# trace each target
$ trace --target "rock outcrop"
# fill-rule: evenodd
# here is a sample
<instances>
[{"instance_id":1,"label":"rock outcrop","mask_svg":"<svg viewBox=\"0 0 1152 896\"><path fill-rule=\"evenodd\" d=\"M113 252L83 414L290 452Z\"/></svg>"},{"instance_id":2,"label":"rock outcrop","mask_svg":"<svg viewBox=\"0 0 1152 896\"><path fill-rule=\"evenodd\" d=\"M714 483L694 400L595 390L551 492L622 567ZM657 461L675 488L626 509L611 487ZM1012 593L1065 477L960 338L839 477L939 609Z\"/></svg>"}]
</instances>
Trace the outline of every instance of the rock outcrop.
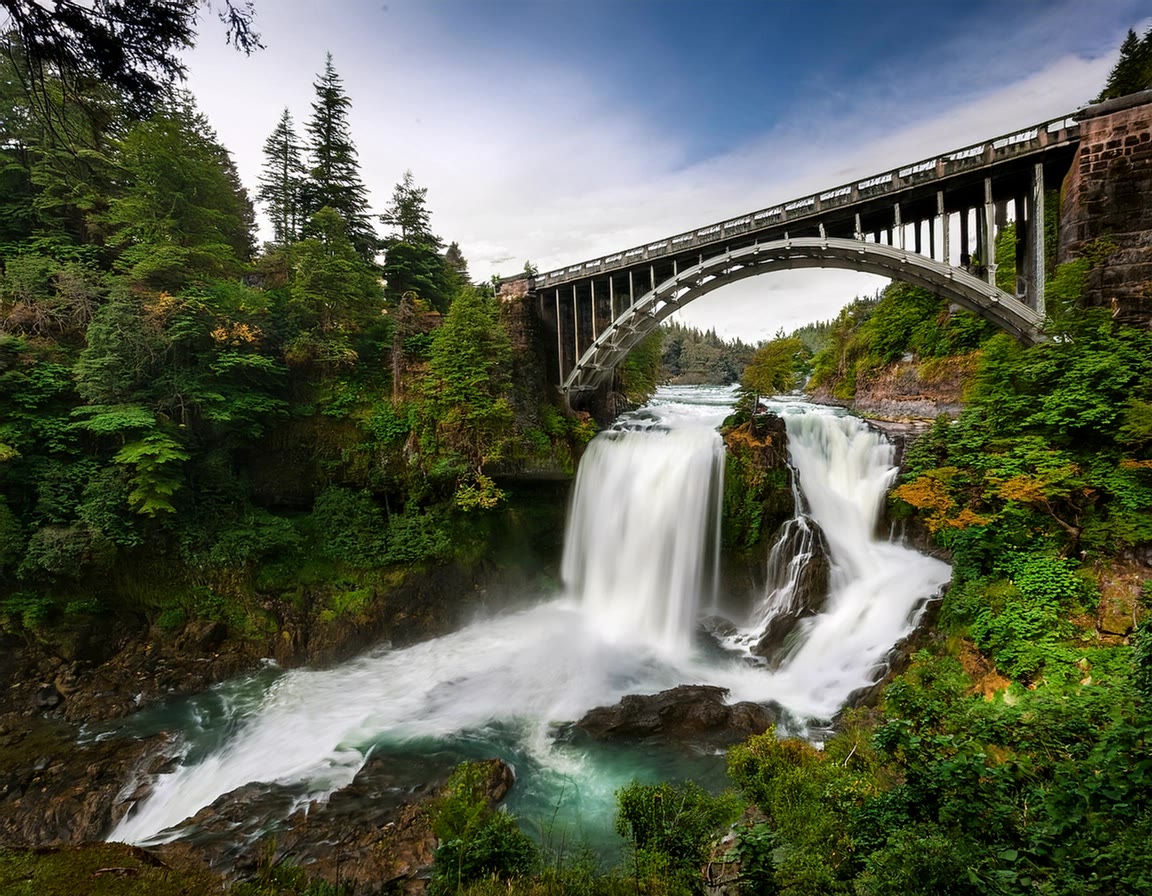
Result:
<instances>
[{"instance_id":1,"label":"rock outcrop","mask_svg":"<svg viewBox=\"0 0 1152 896\"><path fill-rule=\"evenodd\" d=\"M157 848L156 853L169 862L197 857L207 868L237 879L252 875L262 863L287 861L304 869L309 878L348 888L360 896L395 892L415 896L424 892L437 843L428 806L442 791L453 764L441 758L403 758L378 755L369 759L350 785L334 793L326 802L309 805L287 815L299 795L288 787L272 784L248 784L224 795L180 825L186 834L176 843ZM499 759L485 761L484 793L492 808L504 799L514 782L512 769Z\"/></svg>"},{"instance_id":2,"label":"rock outcrop","mask_svg":"<svg viewBox=\"0 0 1152 896\"><path fill-rule=\"evenodd\" d=\"M61 720L40 720L33 724L0 729L0 846L15 847L29 845L40 847L74 844L102 838L124 814L131 803L124 798L146 793L147 781L171 761L172 739L163 735L142 739L119 738L77 743L77 729Z\"/></svg>"},{"instance_id":3,"label":"rock outcrop","mask_svg":"<svg viewBox=\"0 0 1152 896\"><path fill-rule=\"evenodd\" d=\"M770 707L748 702L726 703L727 689L701 685L683 685L652 695L629 695L613 706L593 709L572 726L574 730L596 740L684 744L709 747L728 746L764 732L775 725L778 715Z\"/></svg>"},{"instance_id":4,"label":"rock outcrop","mask_svg":"<svg viewBox=\"0 0 1152 896\"><path fill-rule=\"evenodd\" d=\"M778 668L792 648L793 636L802 621L822 612L829 598L831 565L829 549L825 535L815 520L805 517L793 519L781 529L769 557L769 578L772 599L765 611L762 634L750 652L764 658L772 669Z\"/></svg>"}]
</instances>

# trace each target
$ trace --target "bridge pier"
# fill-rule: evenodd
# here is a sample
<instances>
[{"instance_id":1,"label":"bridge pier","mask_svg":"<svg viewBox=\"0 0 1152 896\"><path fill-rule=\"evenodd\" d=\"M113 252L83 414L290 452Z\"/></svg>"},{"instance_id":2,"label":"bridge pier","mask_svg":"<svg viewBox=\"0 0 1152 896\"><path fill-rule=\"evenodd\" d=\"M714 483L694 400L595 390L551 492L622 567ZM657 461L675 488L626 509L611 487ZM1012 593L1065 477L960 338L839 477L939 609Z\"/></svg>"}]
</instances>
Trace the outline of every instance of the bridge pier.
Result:
<instances>
[{"instance_id":1,"label":"bridge pier","mask_svg":"<svg viewBox=\"0 0 1152 896\"><path fill-rule=\"evenodd\" d=\"M1152 139L1152 89L1093 106L1079 113L1081 139L1072 166L1064 184L1064 201L1061 219L1059 259L1067 262L1095 241L1115 248L1089 272L1085 300L1088 305L1110 308L1115 319L1129 324L1152 328Z\"/></svg>"},{"instance_id":2,"label":"bridge pier","mask_svg":"<svg viewBox=\"0 0 1152 896\"><path fill-rule=\"evenodd\" d=\"M1044 295L1046 287L1045 216L1045 182L1043 164L1033 165L1031 188L1027 203L1028 233L1028 276L1026 293L1029 299L1028 304L1043 318L1046 314L1046 304Z\"/></svg>"}]
</instances>

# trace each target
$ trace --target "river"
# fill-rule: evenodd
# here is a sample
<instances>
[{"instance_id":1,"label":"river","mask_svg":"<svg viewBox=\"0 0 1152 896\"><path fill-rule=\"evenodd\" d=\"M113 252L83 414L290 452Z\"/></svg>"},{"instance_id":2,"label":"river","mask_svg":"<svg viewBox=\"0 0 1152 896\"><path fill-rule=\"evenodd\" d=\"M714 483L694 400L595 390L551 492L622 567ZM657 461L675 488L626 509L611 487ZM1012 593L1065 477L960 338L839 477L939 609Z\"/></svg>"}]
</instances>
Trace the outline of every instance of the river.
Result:
<instances>
[{"instance_id":1,"label":"river","mask_svg":"<svg viewBox=\"0 0 1152 896\"><path fill-rule=\"evenodd\" d=\"M560 735L564 724L630 693L652 693L681 684L707 683L729 688L732 700L776 701L800 718L828 719L853 690L869 683L888 649L913 628L918 607L950 578L947 565L872 535L875 522L894 474L891 445L859 421L836 410L793 401L773 402L772 409L787 420L792 464L798 469L810 513L826 532L833 559L831 594L825 612L805 622L798 648L772 673L747 649L784 595L780 586L763 595L719 595L717 589L718 527L724 453L716 428L731 409L733 391L714 387L671 387L589 444L574 489L565 544L562 594L541 596L532 607L477 620L454 633L403 649L379 648L331 669L264 670L175 705L146 711L130 723L140 732L177 726L182 732L182 760L111 833L108 839L151 844L181 837L185 819L217 798L249 782L274 782L290 789L300 806L348 785L371 754L447 767L463 759L501 756L518 772L508 805L543 840L580 841L609 852L615 790L632 780L693 777L707 784L722 782L722 757L671 750L574 746ZM738 631L719 643L699 630L698 618L726 606Z\"/></svg>"}]
</instances>

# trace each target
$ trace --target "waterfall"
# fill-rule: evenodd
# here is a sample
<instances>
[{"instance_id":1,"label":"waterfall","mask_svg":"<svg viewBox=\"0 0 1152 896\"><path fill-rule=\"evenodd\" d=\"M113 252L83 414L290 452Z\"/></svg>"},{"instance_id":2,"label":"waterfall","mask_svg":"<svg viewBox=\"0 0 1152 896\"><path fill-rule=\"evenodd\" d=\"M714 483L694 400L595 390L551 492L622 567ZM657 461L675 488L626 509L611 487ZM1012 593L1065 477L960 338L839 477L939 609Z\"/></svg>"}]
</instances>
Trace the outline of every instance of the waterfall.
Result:
<instances>
[{"instance_id":1,"label":"waterfall","mask_svg":"<svg viewBox=\"0 0 1152 896\"><path fill-rule=\"evenodd\" d=\"M797 502L798 514L784 529L769 561L778 567L768 592L753 614L751 626L737 639L746 644L758 642L775 617L794 609L796 579L812 552L812 530L804 507L826 537L830 562L826 599L820 612L798 622L790 652L776 674L780 702L815 715L829 714L855 690L871 684L893 645L913 630L926 600L950 579L950 566L899 544L876 538L875 529L888 492L897 474L893 445L859 419L824 408L793 404L778 407L787 425L790 461L797 472L803 500Z\"/></svg>"},{"instance_id":2,"label":"waterfall","mask_svg":"<svg viewBox=\"0 0 1152 896\"><path fill-rule=\"evenodd\" d=\"M593 440L582 459L569 515L562 570L565 585L580 598L588 623L607 641L637 641L678 656L689 651L702 598L714 604L718 568L716 544L723 477L724 443L711 428L694 427L684 429L607 432Z\"/></svg>"},{"instance_id":3,"label":"waterfall","mask_svg":"<svg viewBox=\"0 0 1152 896\"><path fill-rule=\"evenodd\" d=\"M555 742L554 723L575 720L594 707L613 704L626 694L649 694L681 684L707 683L729 688L731 700L777 701L800 716L828 717L857 688L870 683L891 645L912 628L918 603L949 578L946 564L871 537L877 513L893 474L891 448L857 421L806 405L784 408L795 465L814 521L825 531L832 561L828 601L819 614L800 621L796 647L775 672L751 661L746 648L768 611L762 604L729 652L693 648L697 612L715 589L723 450L715 429L730 408L730 389L667 391L622 431L600 434L588 447L574 491L563 563L566 590L522 610L478 619L456 632L402 649L380 648L332 668L266 672L190 699L182 710L184 757L111 832L110 839L149 844L186 835L188 818L218 798L250 782L276 783L306 806L351 783L370 755L502 756L516 763L520 782L511 795L551 817L567 794L577 794L582 829L603 822L609 837L615 790L627 784L650 757L638 749L627 767L613 750L604 754ZM152 730L170 730L174 709L155 709ZM792 563L785 551L804 550L804 521L795 522L799 548L778 548L778 564ZM147 719L125 723L147 734ZM268 830L284 818L268 817Z\"/></svg>"}]
</instances>

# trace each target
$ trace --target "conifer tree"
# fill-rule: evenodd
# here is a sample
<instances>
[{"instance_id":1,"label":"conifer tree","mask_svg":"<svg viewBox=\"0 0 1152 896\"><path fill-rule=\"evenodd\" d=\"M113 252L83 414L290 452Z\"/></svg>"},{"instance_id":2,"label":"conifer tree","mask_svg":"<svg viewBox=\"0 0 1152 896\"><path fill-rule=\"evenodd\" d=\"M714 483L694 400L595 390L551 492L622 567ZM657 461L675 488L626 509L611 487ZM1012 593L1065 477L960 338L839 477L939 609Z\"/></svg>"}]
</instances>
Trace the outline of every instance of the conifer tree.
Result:
<instances>
[{"instance_id":1,"label":"conifer tree","mask_svg":"<svg viewBox=\"0 0 1152 896\"><path fill-rule=\"evenodd\" d=\"M457 242L453 240L448 246L444 255L444 263L446 268L449 286L454 294L465 287L471 285L471 278L466 261Z\"/></svg>"},{"instance_id":2,"label":"conifer tree","mask_svg":"<svg viewBox=\"0 0 1152 896\"><path fill-rule=\"evenodd\" d=\"M275 129L265 142L263 149L265 160L264 171L260 179L257 198L266 205L273 227L273 243L286 247L300 239L302 194L306 173L301 157L302 148L297 137L290 112L286 107Z\"/></svg>"},{"instance_id":3,"label":"conifer tree","mask_svg":"<svg viewBox=\"0 0 1152 896\"><path fill-rule=\"evenodd\" d=\"M191 279L231 275L250 256L253 220L252 209L228 152L220 143L204 116L197 110L190 94L180 93L170 98L151 118L132 127L120 142L117 161L123 175L120 195L112 199L102 221L110 230L109 243L119 249L117 267L139 284L156 289L176 290Z\"/></svg>"},{"instance_id":4,"label":"conifer tree","mask_svg":"<svg viewBox=\"0 0 1152 896\"><path fill-rule=\"evenodd\" d=\"M389 299L397 303L404 294L411 292L438 311L446 312L451 302L453 289L444 257L440 255L443 241L430 230L430 216L425 203L427 188L416 187L411 171L406 171L401 183L396 185L391 202L380 220L394 228L393 234L384 241L386 252L384 271Z\"/></svg>"},{"instance_id":5,"label":"conifer tree","mask_svg":"<svg viewBox=\"0 0 1152 896\"><path fill-rule=\"evenodd\" d=\"M1152 89L1152 28L1147 32L1142 39L1137 37L1135 31L1130 29L1121 47L1120 58L1110 74L1104 89L1096 101L1100 102L1148 89Z\"/></svg>"},{"instance_id":6,"label":"conifer tree","mask_svg":"<svg viewBox=\"0 0 1152 896\"><path fill-rule=\"evenodd\" d=\"M305 197L306 219L324 207L329 207L338 212L346 227L349 238L360 256L372 262L378 249L378 239L368 217L367 190L361 180L356 149L352 141L348 118L352 100L344 93L342 82L333 65L332 55L328 53L324 72L314 84L316 99L312 106L313 113L307 125L309 154L311 163L311 177Z\"/></svg>"}]
</instances>

